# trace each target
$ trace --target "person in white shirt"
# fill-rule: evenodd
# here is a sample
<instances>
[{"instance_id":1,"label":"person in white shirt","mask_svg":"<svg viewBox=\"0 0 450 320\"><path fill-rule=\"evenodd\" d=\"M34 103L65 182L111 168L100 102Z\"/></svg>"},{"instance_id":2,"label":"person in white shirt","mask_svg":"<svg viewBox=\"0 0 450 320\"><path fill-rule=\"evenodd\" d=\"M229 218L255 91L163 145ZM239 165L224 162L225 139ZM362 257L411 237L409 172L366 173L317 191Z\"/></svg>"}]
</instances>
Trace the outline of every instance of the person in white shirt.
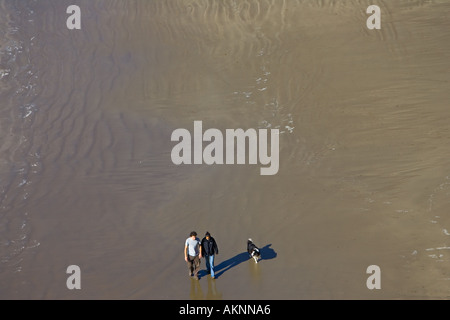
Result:
<instances>
[{"instance_id":1,"label":"person in white shirt","mask_svg":"<svg viewBox=\"0 0 450 320\"><path fill-rule=\"evenodd\" d=\"M189 272L189 276L194 278L194 279L199 281L198 274L200 267L200 260L202 257L202 249L201 244L196 232L192 231L190 234L189 238L186 239L184 252L185 260L187 263Z\"/></svg>"}]
</instances>

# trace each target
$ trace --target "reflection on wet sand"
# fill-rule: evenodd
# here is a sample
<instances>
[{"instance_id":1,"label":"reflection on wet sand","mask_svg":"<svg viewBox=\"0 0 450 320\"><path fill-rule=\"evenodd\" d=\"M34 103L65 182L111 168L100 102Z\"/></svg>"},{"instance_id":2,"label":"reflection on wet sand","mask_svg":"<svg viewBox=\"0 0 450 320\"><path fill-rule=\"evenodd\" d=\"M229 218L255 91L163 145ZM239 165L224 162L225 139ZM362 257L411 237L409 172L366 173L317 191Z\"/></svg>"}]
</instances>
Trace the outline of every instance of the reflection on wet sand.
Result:
<instances>
[{"instance_id":1,"label":"reflection on wet sand","mask_svg":"<svg viewBox=\"0 0 450 320\"><path fill-rule=\"evenodd\" d=\"M203 281L191 279L190 294L190 296L189 294L191 300L222 300L223 296L221 292L217 290L217 283L218 281L207 276L206 278L207 284L207 289L206 294L203 294L202 285L204 283L204 279Z\"/></svg>"}]
</instances>

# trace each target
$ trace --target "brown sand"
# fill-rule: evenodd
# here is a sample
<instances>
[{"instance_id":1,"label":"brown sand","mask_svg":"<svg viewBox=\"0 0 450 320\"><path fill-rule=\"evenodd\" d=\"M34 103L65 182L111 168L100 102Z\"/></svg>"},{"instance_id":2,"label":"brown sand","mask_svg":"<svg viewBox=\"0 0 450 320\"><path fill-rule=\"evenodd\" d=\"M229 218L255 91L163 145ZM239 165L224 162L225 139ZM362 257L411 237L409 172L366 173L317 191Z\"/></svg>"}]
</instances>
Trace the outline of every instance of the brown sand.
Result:
<instances>
[{"instance_id":1,"label":"brown sand","mask_svg":"<svg viewBox=\"0 0 450 320\"><path fill-rule=\"evenodd\" d=\"M12 136L0 146L3 227L1 241L0 298L91 299L432 299L448 298L450 243L449 195L450 189L449 131L450 69L450 4L445 1L255 1L82 1L82 31L69 31L65 27L67 1L46 1L7 7L17 13L18 32L13 34L29 51L17 52L16 70L23 67L36 77L16 72L14 85L25 88L19 93L2 91L1 132ZM174 166L170 159L172 131L177 128L192 129L194 120L201 120L207 129L280 127L280 170L276 176L259 176L259 166L241 165L205 166ZM182 249L190 231L211 232L219 244L217 281L204 277L198 282L188 279ZM82 269L82 290L72 292L66 288L66 268L73 263ZM367 30L365 9L371 4L380 5L382 12L382 30ZM366 269L370 264L381 267L381 290L366 289ZM250 237L263 249L263 260L257 265L245 257L246 240Z\"/></svg>"}]
</instances>

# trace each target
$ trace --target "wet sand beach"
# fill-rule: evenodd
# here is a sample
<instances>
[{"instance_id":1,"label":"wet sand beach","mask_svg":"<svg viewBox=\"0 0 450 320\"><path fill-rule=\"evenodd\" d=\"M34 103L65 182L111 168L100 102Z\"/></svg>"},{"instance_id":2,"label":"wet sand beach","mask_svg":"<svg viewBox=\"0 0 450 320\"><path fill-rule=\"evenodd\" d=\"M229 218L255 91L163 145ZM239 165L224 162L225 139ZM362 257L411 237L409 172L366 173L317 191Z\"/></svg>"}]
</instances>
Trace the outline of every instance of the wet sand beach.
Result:
<instances>
[{"instance_id":1,"label":"wet sand beach","mask_svg":"<svg viewBox=\"0 0 450 320\"><path fill-rule=\"evenodd\" d=\"M209 0L161 1L127 0L51 0L25 1L0 0L0 239L0 299L449 299L450 278L450 107L450 5L449 1L277 0L216 1ZM279 129L279 171L276 175L260 176L260 165L176 165L171 162L172 132L181 127L193 132L194 121L203 121L203 129ZM202 237L208 230L218 243L217 280L204 276L198 281L188 278L183 253L184 242L193 229ZM81 8L81 30L66 29L67 7L74 4ZM381 30L368 30L366 7L374 4L381 8ZM81 270L81 290L67 290L67 266L78 265ZM366 268L375 264L381 269L381 289L368 290ZM262 251L262 260L257 264L246 255L246 239L252 238Z\"/></svg>"}]
</instances>

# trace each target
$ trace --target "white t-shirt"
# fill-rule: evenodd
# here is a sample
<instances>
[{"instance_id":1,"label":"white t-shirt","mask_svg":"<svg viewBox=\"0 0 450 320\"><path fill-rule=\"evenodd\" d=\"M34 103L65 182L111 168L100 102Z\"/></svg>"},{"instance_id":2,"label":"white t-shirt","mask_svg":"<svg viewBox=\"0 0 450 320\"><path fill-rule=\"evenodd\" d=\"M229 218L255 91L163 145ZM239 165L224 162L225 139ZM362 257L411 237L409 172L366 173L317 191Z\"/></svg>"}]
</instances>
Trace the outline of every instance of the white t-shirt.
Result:
<instances>
[{"instance_id":1,"label":"white t-shirt","mask_svg":"<svg viewBox=\"0 0 450 320\"><path fill-rule=\"evenodd\" d=\"M188 254L191 256L197 256L199 253L200 239L196 237L194 241L190 236L188 239L187 237L185 244L188 248Z\"/></svg>"}]
</instances>

